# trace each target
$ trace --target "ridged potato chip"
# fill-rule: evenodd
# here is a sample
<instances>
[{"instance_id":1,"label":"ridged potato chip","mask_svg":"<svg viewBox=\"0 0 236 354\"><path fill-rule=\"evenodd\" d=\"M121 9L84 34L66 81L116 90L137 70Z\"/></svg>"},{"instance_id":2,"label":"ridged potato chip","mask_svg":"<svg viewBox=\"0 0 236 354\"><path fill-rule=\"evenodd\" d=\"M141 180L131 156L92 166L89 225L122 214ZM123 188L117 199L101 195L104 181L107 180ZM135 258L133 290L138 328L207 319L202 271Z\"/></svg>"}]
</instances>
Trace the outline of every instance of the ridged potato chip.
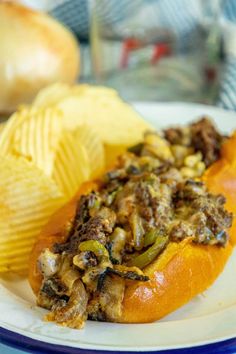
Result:
<instances>
[{"instance_id":1,"label":"ridged potato chip","mask_svg":"<svg viewBox=\"0 0 236 354\"><path fill-rule=\"evenodd\" d=\"M142 140L143 134L145 131L153 128L145 121L141 117L133 108L121 99L115 90L105 87L91 86L86 84L71 86L60 84L55 84L43 90L40 94L43 99L36 99L34 104L37 106L42 106L46 103L58 107L63 113L63 124L66 129L73 130L77 127L87 125L92 128L97 137L105 146L106 165L110 165L114 160L118 153L124 151L127 147L135 144ZM95 173L91 173L96 176L96 170Z\"/></svg>"},{"instance_id":2,"label":"ridged potato chip","mask_svg":"<svg viewBox=\"0 0 236 354\"><path fill-rule=\"evenodd\" d=\"M104 170L105 164L105 156L104 147L101 141L98 136L94 131L93 128L92 128L87 125L81 125L83 126L77 128L74 132L77 142L77 144L82 144L85 148L87 152L90 166L91 173L90 176L91 179L98 177Z\"/></svg>"},{"instance_id":3,"label":"ridged potato chip","mask_svg":"<svg viewBox=\"0 0 236 354\"><path fill-rule=\"evenodd\" d=\"M21 125L16 131L14 137L11 147L11 152L18 154L33 162L37 167L41 169L50 177L52 173L57 146L63 129L62 122L62 114L55 108L46 108L44 109L40 109L30 115Z\"/></svg>"},{"instance_id":4,"label":"ridged potato chip","mask_svg":"<svg viewBox=\"0 0 236 354\"><path fill-rule=\"evenodd\" d=\"M0 138L0 148L1 154L13 154L17 156L22 156L31 161L38 167L43 170L46 174L50 176L52 172L57 145L62 131L62 114L57 108L46 108L34 109L25 107L14 114L5 128L2 139Z\"/></svg>"},{"instance_id":5,"label":"ridged potato chip","mask_svg":"<svg viewBox=\"0 0 236 354\"><path fill-rule=\"evenodd\" d=\"M71 131L64 131L56 151L56 153L53 172L52 171L52 176L56 183L60 189L64 194L68 200L74 196L80 185L80 184L89 179L91 173L88 155L83 145L79 143L76 137L76 131L73 135Z\"/></svg>"},{"instance_id":6,"label":"ridged potato chip","mask_svg":"<svg viewBox=\"0 0 236 354\"><path fill-rule=\"evenodd\" d=\"M10 120L7 133L2 140L3 146L2 152L6 155L11 154L17 157L23 157L42 170L45 174L54 178L59 187L68 199L72 197L79 187L81 183L91 177L90 170L93 161L94 170L95 171L102 168L104 157L103 146L88 128L69 130L63 129L62 114L57 108L52 106L48 108L24 107L16 113ZM86 148L81 145L88 144ZM89 145L89 139L93 139ZM98 152L100 156L94 156ZM97 160L94 164L94 158ZM90 160L88 156L92 156Z\"/></svg>"},{"instance_id":7,"label":"ridged potato chip","mask_svg":"<svg viewBox=\"0 0 236 354\"><path fill-rule=\"evenodd\" d=\"M72 94L77 94L81 95L82 94L87 94L85 95L90 96L91 100L93 98L98 99L102 101L104 97L105 97L109 96L110 98L115 97L119 97L118 93L116 90L109 87L103 86L95 86L87 84L80 84L78 85L74 85L70 88L72 88Z\"/></svg>"},{"instance_id":8,"label":"ridged potato chip","mask_svg":"<svg viewBox=\"0 0 236 354\"><path fill-rule=\"evenodd\" d=\"M142 138L144 131L151 129L151 126L129 105L120 98L115 90L104 87L92 86L84 84L72 87L66 93L63 87L56 86L57 90L59 89L60 93L53 94L53 99L50 98L50 89L54 92L55 85L45 89L40 94L46 98L44 100L36 98L34 105L42 107L45 103L59 107L64 114L63 122L65 127L72 130L81 125L86 124L92 127L102 142L111 145L120 145L129 146L139 142Z\"/></svg>"},{"instance_id":9,"label":"ridged potato chip","mask_svg":"<svg viewBox=\"0 0 236 354\"><path fill-rule=\"evenodd\" d=\"M55 83L41 90L37 95L33 103L34 107L49 107L56 104L59 101L68 95L71 94L72 87L64 83Z\"/></svg>"},{"instance_id":10,"label":"ridged potato chip","mask_svg":"<svg viewBox=\"0 0 236 354\"><path fill-rule=\"evenodd\" d=\"M26 110L23 108L13 114L4 125L5 125L1 135L0 133L0 151L2 155L7 154L8 154L11 149L13 142L15 134L18 129L22 124L22 122L26 120L35 110L34 108L32 109L28 109Z\"/></svg>"},{"instance_id":11,"label":"ridged potato chip","mask_svg":"<svg viewBox=\"0 0 236 354\"><path fill-rule=\"evenodd\" d=\"M34 100L33 105L35 107L49 107L55 105L59 102L65 98L72 96L77 95L89 94L90 98L97 98L97 89L93 90L93 87L87 84L73 85L73 86L63 83L55 83L46 87L39 92ZM100 93L107 95L113 96L117 96L116 91L112 89L104 87L100 87Z\"/></svg>"},{"instance_id":12,"label":"ridged potato chip","mask_svg":"<svg viewBox=\"0 0 236 354\"><path fill-rule=\"evenodd\" d=\"M1 135L3 130L6 124L4 123L0 123L0 137Z\"/></svg>"},{"instance_id":13,"label":"ridged potato chip","mask_svg":"<svg viewBox=\"0 0 236 354\"><path fill-rule=\"evenodd\" d=\"M0 272L17 271L26 271L28 267L28 258L33 244L43 225L46 224L51 215L65 202L65 198L53 180L45 176L43 172L28 161L23 158L18 158L10 156L0 156L0 167L1 171L0 178L0 266Z\"/></svg>"}]
</instances>

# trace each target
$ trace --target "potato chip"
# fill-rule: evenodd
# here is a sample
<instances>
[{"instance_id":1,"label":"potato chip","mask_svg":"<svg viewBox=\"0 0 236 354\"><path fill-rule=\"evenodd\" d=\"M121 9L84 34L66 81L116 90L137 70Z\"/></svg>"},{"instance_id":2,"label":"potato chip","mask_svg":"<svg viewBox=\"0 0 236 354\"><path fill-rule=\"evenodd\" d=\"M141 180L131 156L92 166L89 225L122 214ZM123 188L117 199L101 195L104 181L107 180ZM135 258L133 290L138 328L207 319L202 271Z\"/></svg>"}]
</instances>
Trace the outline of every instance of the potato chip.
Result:
<instances>
[{"instance_id":1,"label":"potato chip","mask_svg":"<svg viewBox=\"0 0 236 354\"><path fill-rule=\"evenodd\" d=\"M0 156L0 170L1 168L0 180L0 272L13 271L20 271L27 270L28 266L28 257L35 239L44 225L47 223L50 217L65 201L65 199L53 180L45 176L43 172L28 161L22 158L18 158L10 156Z\"/></svg>"},{"instance_id":2,"label":"potato chip","mask_svg":"<svg viewBox=\"0 0 236 354\"><path fill-rule=\"evenodd\" d=\"M16 131L11 146L11 152L18 154L33 162L37 167L41 169L49 176L51 175L53 168L56 151L59 140L62 133L62 114L55 108L48 108L44 109L39 109L28 117Z\"/></svg>"},{"instance_id":3,"label":"potato chip","mask_svg":"<svg viewBox=\"0 0 236 354\"><path fill-rule=\"evenodd\" d=\"M6 124L4 123L0 123L0 137L1 135L1 134Z\"/></svg>"},{"instance_id":4,"label":"potato chip","mask_svg":"<svg viewBox=\"0 0 236 354\"><path fill-rule=\"evenodd\" d=\"M36 97L33 103L33 106L38 107L48 107L54 105L59 101L71 93L72 87L64 83L55 83L41 90Z\"/></svg>"},{"instance_id":5,"label":"potato chip","mask_svg":"<svg viewBox=\"0 0 236 354\"><path fill-rule=\"evenodd\" d=\"M32 111L36 111L34 109L30 110L30 111L23 108L13 114L8 120L5 124L5 125L1 135L0 133L0 151L2 155L5 154L9 153L10 150L13 143L14 136L17 130L21 125L24 120L28 119L29 114L32 114Z\"/></svg>"},{"instance_id":6,"label":"potato chip","mask_svg":"<svg viewBox=\"0 0 236 354\"><path fill-rule=\"evenodd\" d=\"M109 88L85 85L78 85L71 89L70 93L59 96L54 100L48 100L61 109L64 114L63 122L65 127L72 130L76 127L85 124L87 124L92 127L102 142L109 144L129 146L139 142L142 138L144 131L151 129L151 126L129 105L123 101L121 99L115 91Z\"/></svg>"},{"instance_id":7,"label":"potato chip","mask_svg":"<svg viewBox=\"0 0 236 354\"><path fill-rule=\"evenodd\" d=\"M5 155L12 154L16 156L25 158L41 169L49 176L53 176L60 189L64 192L68 200L76 191L82 182L90 178L90 166L93 162L95 172L103 167L104 159L104 155L102 143L92 134L88 128L78 129L71 131L63 131L62 118L62 114L56 107L44 108L31 108L24 107L12 117L13 121L9 127L3 143L4 148L3 152ZM91 145L87 145L88 153L85 147L81 146L82 143L88 144L89 139L93 139ZM87 156L89 152L91 159Z\"/></svg>"},{"instance_id":8,"label":"potato chip","mask_svg":"<svg viewBox=\"0 0 236 354\"><path fill-rule=\"evenodd\" d=\"M90 178L92 179L97 177L104 171L105 163L105 156L103 144L97 135L92 128L87 125L81 125L83 126L77 128L74 133L77 141L77 144L82 144L85 148L87 152L88 155L91 172Z\"/></svg>"},{"instance_id":9,"label":"potato chip","mask_svg":"<svg viewBox=\"0 0 236 354\"><path fill-rule=\"evenodd\" d=\"M84 146L79 143L76 137L76 131L74 135L69 131L64 131L58 146L55 158L54 168L53 171L52 176L55 181L68 200L75 194L81 184L85 181L89 179L91 173L88 155Z\"/></svg>"},{"instance_id":10,"label":"potato chip","mask_svg":"<svg viewBox=\"0 0 236 354\"><path fill-rule=\"evenodd\" d=\"M86 123L94 128L97 132L99 136L105 143L117 145L118 144L128 146L136 143L141 140L144 131L152 128L132 107L123 101L115 90L107 87L95 86L84 84L71 86L58 83L60 84L54 84L42 90L38 95L32 105L37 107L50 106L58 106L65 114L65 126L70 129L73 129L77 126Z\"/></svg>"},{"instance_id":11,"label":"potato chip","mask_svg":"<svg viewBox=\"0 0 236 354\"><path fill-rule=\"evenodd\" d=\"M109 87L101 86L96 86L85 84L78 84L80 85L75 85L71 87L71 95L85 95L89 97L92 103L93 99L100 100L102 103L105 99L106 102L108 96L111 99L118 98L119 96L117 91Z\"/></svg>"}]
</instances>

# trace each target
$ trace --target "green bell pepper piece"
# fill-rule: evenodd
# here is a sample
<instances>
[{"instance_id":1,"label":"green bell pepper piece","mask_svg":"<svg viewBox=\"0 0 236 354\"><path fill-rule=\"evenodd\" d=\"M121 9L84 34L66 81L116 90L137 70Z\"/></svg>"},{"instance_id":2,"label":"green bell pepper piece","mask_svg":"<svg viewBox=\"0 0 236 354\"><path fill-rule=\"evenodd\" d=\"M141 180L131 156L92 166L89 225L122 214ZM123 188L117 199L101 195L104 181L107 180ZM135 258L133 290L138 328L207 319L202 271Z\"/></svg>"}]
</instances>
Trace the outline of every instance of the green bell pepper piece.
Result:
<instances>
[{"instance_id":1,"label":"green bell pepper piece","mask_svg":"<svg viewBox=\"0 0 236 354\"><path fill-rule=\"evenodd\" d=\"M154 244L151 246L145 251L136 257L132 259L129 263L129 266L135 266L141 269L143 268L152 262L165 247L166 246L168 241L168 237L166 236L158 236Z\"/></svg>"}]
</instances>

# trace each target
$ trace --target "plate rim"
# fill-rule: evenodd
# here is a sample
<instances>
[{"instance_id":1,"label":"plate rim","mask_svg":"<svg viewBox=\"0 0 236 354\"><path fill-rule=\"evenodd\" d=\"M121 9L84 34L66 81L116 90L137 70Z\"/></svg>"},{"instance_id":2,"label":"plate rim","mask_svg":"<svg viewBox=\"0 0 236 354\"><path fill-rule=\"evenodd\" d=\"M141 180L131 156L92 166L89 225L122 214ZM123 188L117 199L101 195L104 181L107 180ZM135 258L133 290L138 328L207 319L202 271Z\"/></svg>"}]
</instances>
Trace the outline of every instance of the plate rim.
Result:
<instances>
[{"instance_id":1,"label":"plate rim","mask_svg":"<svg viewBox=\"0 0 236 354\"><path fill-rule=\"evenodd\" d=\"M116 354L137 353L138 351L129 350L125 351L102 350L90 349L82 349L78 347L74 347L51 343L35 339L4 328L0 326L0 343L13 347L20 350L26 350L27 352L36 353L35 350L39 353L51 354L63 354L61 353L68 354L98 354L111 353ZM215 342L211 344L202 345L198 346L181 348L174 349L170 349L151 351L142 351L142 354L150 353L157 354L166 354L170 353L181 354L194 354L217 353L227 353L231 354L235 353L236 349L236 337L222 341Z\"/></svg>"},{"instance_id":2,"label":"plate rim","mask_svg":"<svg viewBox=\"0 0 236 354\"><path fill-rule=\"evenodd\" d=\"M153 101L127 101L128 104L135 108L137 106L144 106L148 105L153 107L154 106L163 106L161 107L168 106L182 106L182 105L190 107L211 109L216 111L220 111L222 113L228 113L236 116L236 111L232 109L228 108L229 109L223 108L223 107L211 104L200 103L194 102L174 101L161 101L157 102Z\"/></svg>"}]
</instances>

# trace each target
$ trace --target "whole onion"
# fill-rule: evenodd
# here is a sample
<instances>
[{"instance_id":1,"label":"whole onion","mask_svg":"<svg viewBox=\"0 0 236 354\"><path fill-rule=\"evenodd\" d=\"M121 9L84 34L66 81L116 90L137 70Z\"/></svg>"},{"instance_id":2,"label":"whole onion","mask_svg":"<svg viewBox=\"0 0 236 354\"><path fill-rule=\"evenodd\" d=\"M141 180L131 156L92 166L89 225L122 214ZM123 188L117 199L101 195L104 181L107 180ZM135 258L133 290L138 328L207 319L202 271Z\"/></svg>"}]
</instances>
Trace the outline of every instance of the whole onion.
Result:
<instances>
[{"instance_id":1,"label":"whole onion","mask_svg":"<svg viewBox=\"0 0 236 354\"><path fill-rule=\"evenodd\" d=\"M18 105L22 103L30 103L39 90L51 83L58 82L73 83L79 75L80 62L79 57L79 47L73 35L64 27L45 13L32 10L15 3L4 1L0 1L0 113L10 113L15 110Z\"/></svg>"}]
</instances>

